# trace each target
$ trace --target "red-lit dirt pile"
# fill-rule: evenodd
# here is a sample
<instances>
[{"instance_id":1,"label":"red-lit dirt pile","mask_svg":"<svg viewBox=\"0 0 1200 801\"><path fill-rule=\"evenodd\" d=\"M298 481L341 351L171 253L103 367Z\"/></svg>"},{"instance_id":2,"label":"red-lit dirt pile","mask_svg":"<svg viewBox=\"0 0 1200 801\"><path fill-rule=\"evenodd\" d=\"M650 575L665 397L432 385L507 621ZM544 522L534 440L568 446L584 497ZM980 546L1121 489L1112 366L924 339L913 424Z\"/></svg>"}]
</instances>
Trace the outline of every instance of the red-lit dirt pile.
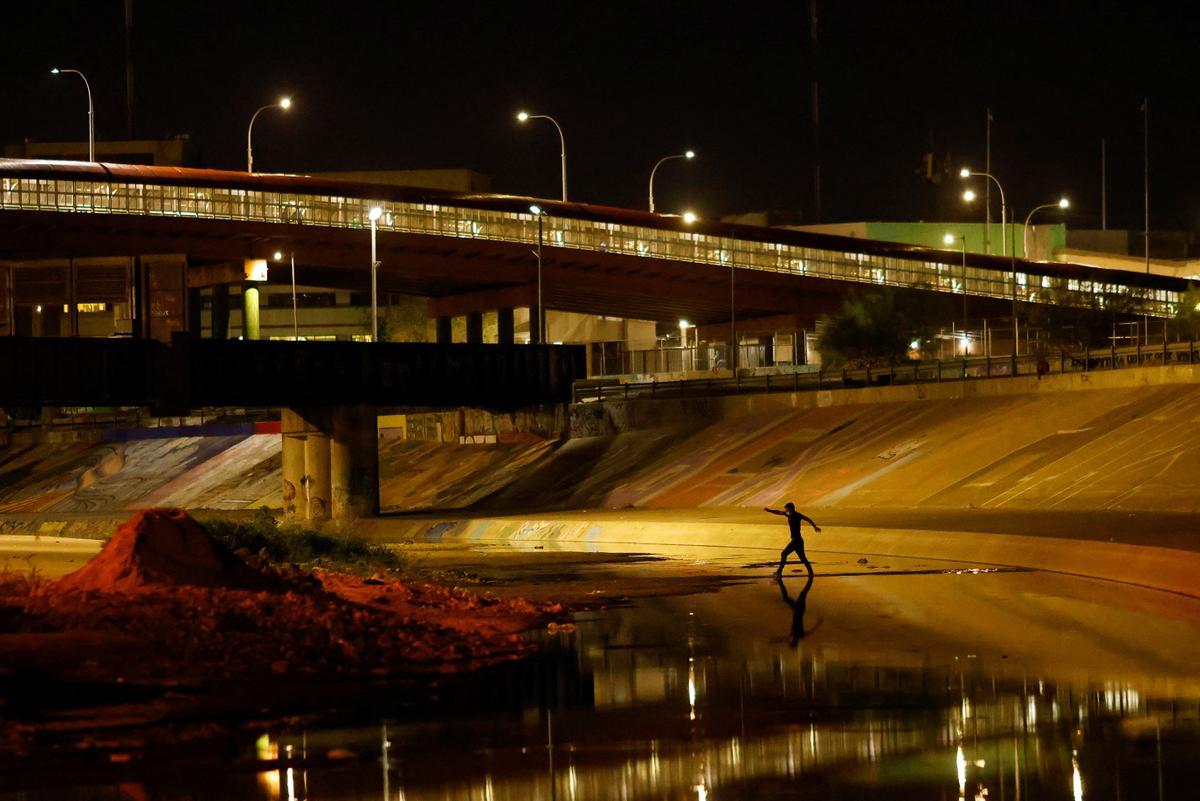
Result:
<instances>
[{"instance_id":1,"label":"red-lit dirt pile","mask_svg":"<svg viewBox=\"0 0 1200 801\"><path fill-rule=\"evenodd\" d=\"M90 565L54 583L0 578L0 656L11 670L36 671L59 680L166 682L208 688L219 682L223 691L267 677L274 687L289 680L304 683L353 678L387 678L462 670L519 657L533 646L516 634L562 613L557 605L536 605L522 599L497 600L454 589L328 572L313 575L293 570L255 569L215 541L192 519L180 510L150 510L125 523ZM81 647L71 656L61 646L74 639Z\"/></svg>"},{"instance_id":2,"label":"red-lit dirt pile","mask_svg":"<svg viewBox=\"0 0 1200 801\"><path fill-rule=\"evenodd\" d=\"M79 570L57 581L54 586L56 592L106 592L129 593L181 586L214 587L229 589L266 589L274 583L266 575L251 568L222 544L211 538L199 524L181 509L154 509L139 512L119 527L99 555Z\"/></svg>"}]
</instances>

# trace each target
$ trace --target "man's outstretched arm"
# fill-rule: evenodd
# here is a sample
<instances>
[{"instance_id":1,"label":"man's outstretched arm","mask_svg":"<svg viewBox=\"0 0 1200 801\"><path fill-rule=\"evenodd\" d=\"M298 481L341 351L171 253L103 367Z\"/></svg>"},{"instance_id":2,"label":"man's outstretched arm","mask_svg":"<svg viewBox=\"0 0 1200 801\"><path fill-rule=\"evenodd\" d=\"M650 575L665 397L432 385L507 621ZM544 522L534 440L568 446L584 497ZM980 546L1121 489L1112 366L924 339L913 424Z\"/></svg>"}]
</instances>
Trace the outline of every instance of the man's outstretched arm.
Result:
<instances>
[{"instance_id":1,"label":"man's outstretched arm","mask_svg":"<svg viewBox=\"0 0 1200 801\"><path fill-rule=\"evenodd\" d=\"M785 511L768 508L764 507L763 511L773 514L778 515L782 515L786 516L787 513Z\"/></svg>"}]
</instances>

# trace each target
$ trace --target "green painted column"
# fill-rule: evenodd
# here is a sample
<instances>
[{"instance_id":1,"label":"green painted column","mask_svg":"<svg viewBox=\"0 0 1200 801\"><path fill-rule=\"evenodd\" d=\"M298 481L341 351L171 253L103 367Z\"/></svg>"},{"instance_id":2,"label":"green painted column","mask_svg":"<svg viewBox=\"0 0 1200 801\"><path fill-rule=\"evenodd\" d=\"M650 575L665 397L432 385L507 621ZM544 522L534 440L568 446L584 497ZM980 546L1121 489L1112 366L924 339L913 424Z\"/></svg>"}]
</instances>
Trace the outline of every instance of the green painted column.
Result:
<instances>
[{"instance_id":1,"label":"green painted column","mask_svg":"<svg viewBox=\"0 0 1200 801\"><path fill-rule=\"evenodd\" d=\"M259 289L257 283L247 282L243 287L242 297L243 301L243 308L242 339L247 340L258 340L260 336L260 322Z\"/></svg>"}]
</instances>

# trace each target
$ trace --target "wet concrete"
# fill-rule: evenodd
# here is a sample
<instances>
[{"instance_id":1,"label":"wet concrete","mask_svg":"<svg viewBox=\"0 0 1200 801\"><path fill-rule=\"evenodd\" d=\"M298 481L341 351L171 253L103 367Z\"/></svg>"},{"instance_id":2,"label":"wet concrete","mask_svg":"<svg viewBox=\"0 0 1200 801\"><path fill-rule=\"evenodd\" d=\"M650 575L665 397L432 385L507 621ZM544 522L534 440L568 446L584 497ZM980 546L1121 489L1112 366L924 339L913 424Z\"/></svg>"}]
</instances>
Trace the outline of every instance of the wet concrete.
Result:
<instances>
[{"instance_id":1,"label":"wet concrete","mask_svg":"<svg viewBox=\"0 0 1200 801\"><path fill-rule=\"evenodd\" d=\"M779 584L771 579L761 551L694 548L665 560L529 548L414 545L426 569L458 572L463 584L484 585L500 594L540 592L590 603L572 625L534 634L544 649L532 660L426 691L408 688L288 722L241 722L214 738L175 743L167 753L112 747L108 763L80 771L11 772L0 778L0 801L78 799L383 799L622 799L929 798L1048 799L1195 798L1200 733L1200 600L1038 571L990 571L983 565L820 553L813 583L796 567Z\"/></svg>"}]
</instances>

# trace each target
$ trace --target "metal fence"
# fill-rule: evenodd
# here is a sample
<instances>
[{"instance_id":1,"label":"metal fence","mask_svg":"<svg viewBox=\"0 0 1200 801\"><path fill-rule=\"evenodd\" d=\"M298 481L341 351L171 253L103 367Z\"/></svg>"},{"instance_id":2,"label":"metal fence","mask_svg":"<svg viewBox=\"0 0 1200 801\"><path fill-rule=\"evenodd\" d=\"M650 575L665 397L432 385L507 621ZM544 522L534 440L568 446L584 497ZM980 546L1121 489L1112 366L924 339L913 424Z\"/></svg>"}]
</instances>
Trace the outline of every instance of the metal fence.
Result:
<instances>
[{"instance_id":1,"label":"metal fence","mask_svg":"<svg viewBox=\"0 0 1200 801\"><path fill-rule=\"evenodd\" d=\"M904 362L876 368L801 371L771 374L737 375L733 377L636 382L622 382L617 379L594 379L575 381L573 395L574 403L643 398L697 397L748 393L793 392L960 381L1118 369L1146 366L1188 365L1200 362L1200 343L1190 341L1164 342L1156 344L1093 349L1072 353L1063 350L1056 354L966 358Z\"/></svg>"},{"instance_id":2,"label":"metal fence","mask_svg":"<svg viewBox=\"0 0 1200 801\"><path fill-rule=\"evenodd\" d=\"M955 250L945 250L945 261L928 261L903 255L848 252L769 241L549 215L543 221L541 237L551 247L828 279L864 284L903 287L1037 303L1051 302L1090 308L1106 296L1127 297L1136 313L1173 317L1183 297L1179 291L1120 283L1117 272L1109 280L1079 279L1039 273L1036 263L1022 262L1019 271L962 265ZM4 175L0 177L0 211L33 211L237 221L330 228L366 229L371 208L382 210L376 226L381 231L536 245L539 240L538 218L531 213L464 207L446 203L407 202L296 191L257 191L234 186L161 184L148 181L54 179Z\"/></svg>"}]
</instances>

